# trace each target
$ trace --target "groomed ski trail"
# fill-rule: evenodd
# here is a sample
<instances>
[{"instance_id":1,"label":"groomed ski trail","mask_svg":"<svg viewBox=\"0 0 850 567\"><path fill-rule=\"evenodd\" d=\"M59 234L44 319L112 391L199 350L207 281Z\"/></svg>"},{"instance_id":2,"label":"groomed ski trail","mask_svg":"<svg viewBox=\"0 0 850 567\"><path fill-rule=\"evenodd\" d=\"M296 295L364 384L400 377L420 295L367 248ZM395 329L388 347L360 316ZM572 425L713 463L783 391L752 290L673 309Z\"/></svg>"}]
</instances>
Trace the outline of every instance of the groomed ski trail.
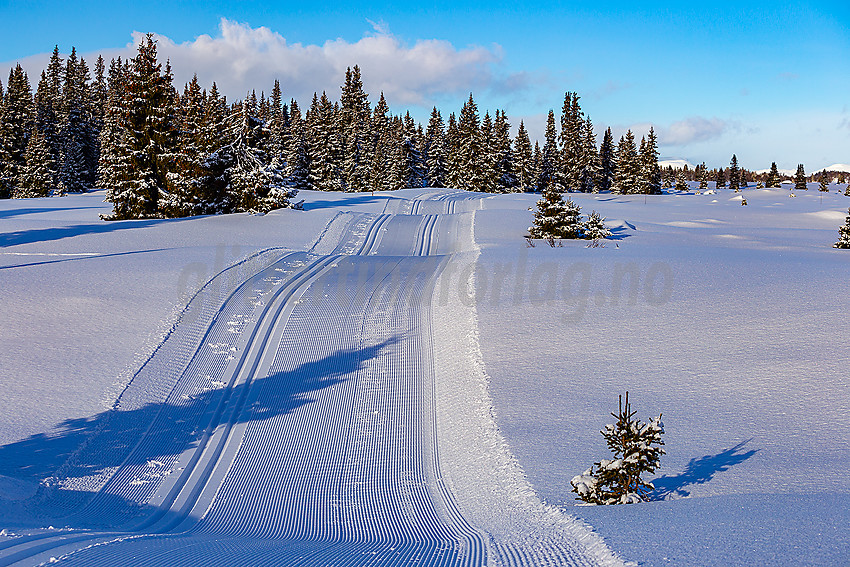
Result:
<instances>
[{"instance_id":1,"label":"groomed ski trail","mask_svg":"<svg viewBox=\"0 0 850 567\"><path fill-rule=\"evenodd\" d=\"M383 214L339 214L310 252L264 251L242 268L237 281L219 282L227 292L202 302L196 318L174 333L128 387L106 423L65 469L61 489L40 495L41 516L75 529L30 531L0 543L0 566L59 562L70 565L322 565L613 565L619 562L592 533L547 509L548 521L526 520L515 534L487 524L469 525L470 505L454 495L463 482L444 483L439 424L447 422L435 381L430 302L436 277L469 237L461 227L482 198L465 192L423 191L416 199L388 201Z\"/></svg>"}]
</instances>

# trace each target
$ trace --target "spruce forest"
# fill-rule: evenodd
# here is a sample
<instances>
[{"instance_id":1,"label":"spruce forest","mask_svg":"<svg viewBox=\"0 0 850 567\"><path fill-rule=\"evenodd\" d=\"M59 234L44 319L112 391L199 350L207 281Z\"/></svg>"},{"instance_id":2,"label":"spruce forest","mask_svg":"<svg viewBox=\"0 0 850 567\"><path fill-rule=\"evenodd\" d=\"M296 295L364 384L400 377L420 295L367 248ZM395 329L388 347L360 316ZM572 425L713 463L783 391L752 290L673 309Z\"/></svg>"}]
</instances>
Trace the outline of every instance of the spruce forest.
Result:
<instances>
[{"instance_id":1,"label":"spruce forest","mask_svg":"<svg viewBox=\"0 0 850 567\"><path fill-rule=\"evenodd\" d=\"M532 144L522 121L513 140L505 111L480 115L472 93L457 116L452 112L446 121L435 107L425 128L409 115L392 115L382 93L373 107L363 89L359 66L347 70L339 102L332 102L327 93L315 94L305 113L294 99L285 102L280 84L276 80L270 95L249 93L245 100L229 103L214 84L206 91L195 78L179 92L174 86L171 65L158 62L156 42L150 34L139 44L137 56L128 61L96 59L93 79L88 64L73 51L64 61L56 48L33 93L29 78L20 65L11 70L4 92L0 83L0 198L25 198L105 189L113 210L110 219L178 217L246 211L259 212L290 206L299 189L358 192L419 187L444 187L486 192L603 191L660 194L662 178L654 129L637 144L631 130L615 144L610 127L597 147L592 121L582 111L577 93L566 93L558 126L554 112L549 110L544 145Z\"/></svg>"}]
</instances>

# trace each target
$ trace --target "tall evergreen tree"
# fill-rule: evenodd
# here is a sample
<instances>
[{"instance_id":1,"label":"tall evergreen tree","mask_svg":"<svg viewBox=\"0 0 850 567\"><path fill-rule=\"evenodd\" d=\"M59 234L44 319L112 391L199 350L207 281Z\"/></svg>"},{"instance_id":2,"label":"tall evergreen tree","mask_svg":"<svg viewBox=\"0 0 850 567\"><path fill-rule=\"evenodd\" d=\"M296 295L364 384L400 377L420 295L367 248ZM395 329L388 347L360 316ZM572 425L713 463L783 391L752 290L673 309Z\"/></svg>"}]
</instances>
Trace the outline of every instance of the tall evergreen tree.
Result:
<instances>
[{"instance_id":1,"label":"tall evergreen tree","mask_svg":"<svg viewBox=\"0 0 850 567\"><path fill-rule=\"evenodd\" d=\"M604 134L599 153L600 159L600 164L599 175L596 184L599 191L610 191L614 186L615 180L616 162L615 149L612 132L609 126Z\"/></svg>"},{"instance_id":2,"label":"tall evergreen tree","mask_svg":"<svg viewBox=\"0 0 850 567\"><path fill-rule=\"evenodd\" d=\"M741 181L741 172L738 163L736 155L733 154L730 164L729 173L729 188L735 191L739 193Z\"/></svg>"},{"instance_id":3,"label":"tall evergreen tree","mask_svg":"<svg viewBox=\"0 0 850 567\"><path fill-rule=\"evenodd\" d=\"M316 189L328 191L337 191L343 189L341 161L342 152L340 122L337 115L337 111L324 91L319 99L314 92L313 101L309 110L307 120L309 128L310 180L312 186Z\"/></svg>"},{"instance_id":4,"label":"tall evergreen tree","mask_svg":"<svg viewBox=\"0 0 850 567\"><path fill-rule=\"evenodd\" d=\"M543 154L538 141L535 141L532 157L532 176L531 178L535 183L533 191L539 191L539 181L542 171Z\"/></svg>"},{"instance_id":5,"label":"tall evergreen tree","mask_svg":"<svg viewBox=\"0 0 850 567\"><path fill-rule=\"evenodd\" d=\"M433 107L427 129L425 135L425 159L427 167L427 186L432 187L446 187L446 155L445 136L443 119L436 107Z\"/></svg>"},{"instance_id":6,"label":"tall evergreen tree","mask_svg":"<svg viewBox=\"0 0 850 567\"><path fill-rule=\"evenodd\" d=\"M596 181L599 175L600 165L600 159L596 147L596 141L591 119L588 115L585 120L583 129L582 162L582 166L579 179L580 185L580 190L587 193L592 192L597 192Z\"/></svg>"},{"instance_id":7,"label":"tall evergreen tree","mask_svg":"<svg viewBox=\"0 0 850 567\"><path fill-rule=\"evenodd\" d=\"M494 123L495 167L497 175L497 190L501 192L509 192L517 190L517 179L515 171L515 159L510 137L510 126L505 111L497 111Z\"/></svg>"},{"instance_id":8,"label":"tall evergreen tree","mask_svg":"<svg viewBox=\"0 0 850 567\"><path fill-rule=\"evenodd\" d=\"M520 191L530 192L535 190L536 182L536 177L534 173L533 152L529 137L523 121L521 121L518 130L514 145L515 149L515 168L517 180L517 186Z\"/></svg>"},{"instance_id":9,"label":"tall evergreen tree","mask_svg":"<svg viewBox=\"0 0 850 567\"><path fill-rule=\"evenodd\" d=\"M364 191L369 189L369 173L371 165L371 112L367 94L364 92L359 65L355 65L353 69L347 68L345 82L342 87L340 115L342 141L344 153L344 161L342 171L342 186L349 191Z\"/></svg>"},{"instance_id":10,"label":"tall evergreen tree","mask_svg":"<svg viewBox=\"0 0 850 567\"><path fill-rule=\"evenodd\" d=\"M448 120L445 139L445 145L447 154L446 161L446 181L449 188L460 189L462 185L462 180L457 123L455 114L451 113Z\"/></svg>"},{"instance_id":11,"label":"tall evergreen tree","mask_svg":"<svg viewBox=\"0 0 850 567\"><path fill-rule=\"evenodd\" d=\"M642 188L644 193L657 195L661 193L661 187L662 183L661 174L661 170L658 163L658 149L657 136L654 131L654 127L651 126L640 156L641 166Z\"/></svg>"},{"instance_id":12,"label":"tall evergreen tree","mask_svg":"<svg viewBox=\"0 0 850 567\"><path fill-rule=\"evenodd\" d=\"M829 192L829 177L826 171L823 171L820 176L819 183L819 191L824 192Z\"/></svg>"},{"instance_id":13,"label":"tall evergreen tree","mask_svg":"<svg viewBox=\"0 0 850 567\"><path fill-rule=\"evenodd\" d=\"M766 179L765 183L765 187L770 188L776 188L780 187L780 183L781 181L776 162L772 162L771 167Z\"/></svg>"},{"instance_id":14,"label":"tall evergreen tree","mask_svg":"<svg viewBox=\"0 0 850 567\"><path fill-rule=\"evenodd\" d=\"M48 196L53 188L53 164L50 149L45 137L38 127L33 127L27 146L25 154L25 164L21 170L19 183L16 189L15 198L40 197Z\"/></svg>"},{"instance_id":15,"label":"tall evergreen tree","mask_svg":"<svg viewBox=\"0 0 850 567\"><path fill-rule=\"evenodd\" d=\"M550 109L547 119L547 126L545 136L545 143L542 151L537 186L539 191L543 193L550 191L559 193L563 192L564 188L560 183L561 176L558 175L557 169L560 162L556 136L557 136L555 123L554 112Z\"/></svg>"},{"instance_id":16,"label":"tall evergreen tree","mask_svg":"<svg viewBox=\"0 0 850 567\"><path fill-rule=\"evenodd\" d=\"M401 130L400 135L402 155L401 157L402 175L402 188L419 188L425 186L425 181L426 173L424 161L418 149L421 145L418 139L418 130L415 123L408 111L401 123Z\"/></svg>"},{"instance_id":17,"label":"tall evergreen tree","mask_svg":"<svg viewBox=\"0 0 850 567\"><path fill-rule=\"evenodd\" d=\"M633 133L629 129L626 135L621 138L617 151L617 161L615 183L615 187L618 192L627 194L640 192L640 179L641 165L638 154Z\"/></svg>"},{"instance_id":18,"label":"tall evergreen tree","mask_svg":"<svg viewBox=\"0 0 850 567\"><path fill-rule=\"evenodd\" d=\"M286 168L285 173L292 186L298 189L310 189L310 163L307 143L306 126L296 100L292 99L289 106L289 126L286 140L285 155Z\"/></svg>"},{"instance_id":19,"label":"tall evergreen tree","mask_svg":"<svg viewBox=\"0 0 850 567\"><path fill-rule=\"evenodd\" d=\"M373 137L371 157L372 161L370 169L369 186L372 190L387 190L391 188L397 188L397 181L389 182L394 165L393 160L397 158L397 147L389 108L382 91L379 100L372 111L372 127Z\"/></svg>"},{"instance_id":20,"label":"tall evergreen tree","mask_svg":"<svg viewBox=\"0 0 850 567\"><path fill-rule=\"evenodd\" d=\"M65 80L62 92L64 114L62 118L61 139L61 162L59 170L59 188L63 193L70 192L76 193L88 190L96 174L91 170L94 150L89 121L88 70L84 60L78 61L74 47L67 59L64 76Z\"/></svg>"},{"instance_id":21,"label":"tall evergreen tree","mask_svg":"<svg viewBox=\"0 0 850 567\"><path fill-rule=\"evenodd\" d=\"M25 165L26 161L25 155L33 125L33 99L30 84L27 76L19 63L10 73L5 95L5 99L0 112L0 198L8 198L17 193L17 189L21 181L20 176Z\"/></svg>"},{"instance_id":22,"label":"tall evergreen tree","mask_svg":"<svg viewBox=\"0 0 850 567\"><path fill-rule=\"evenodd\" d=\"M493 122L489 112L485 112L481 127L482 152L481 167L481 181L480 190L487 192L495 192L498 186L497 183L497 151L494 128Z\"/></svg>"},{"instance_id":23,"label":"tall evergreen tree","mask_svg":"<svg viewBox=\"0 0 850 567\"><path fill-rule=\"evenodd\" d=\"M564 190L579 190L581 185L581 179L586 160L584 153L585 140L583 135L584 121L583 114L579 104L579 96L573 92L567 92L562 109L560 138L561 154L555 164L556 185L562 186Z\"/></svg>"},{"instance_id":24,"label":"tall evergreen tree","mask_svg":"<svg viewBox=\"0 0 850 567\"><path fill-rule=\"evenodd\" d=\"M99 138L99 160L97 174L97 187L109 189L115 186L117 182L118 147L123 143L123 131L121 117L125 95L125 79L124 66L120 58L111 60L107 81L107 97L103 113L103 123L101 127Z\"/></svg>"},{"instance_id":25,"label":"tall evergreen tree","mask_svg":"<svg viewBox=\"0 0 850 567\"><path fill-rule=\"evenodd\" d=\"M457 122L457 137L458 145L457 149L459 162L461 188L473 191L485 191L486 183L484 168L483 142L477 106L471 93L468 100L464 105Z\"/></svg>"},{"instance_id":26,"label":"tall evergreen tree","mask_svg":"<svg viewBox=\"0 0 850 567\"><path fill-rule=\"evenodd\" d=\"M259 104L255 105L251 103L235 107L231 113L228 128L229 136L232 140L226 149L231 161L226 173L228 181L227 191L233 200L235 212L251 212L264 213L271 210L290 206L292 199L298 191L289 185L283 171L271 164L263 149L265 145L263 138L266 134L263 130L263 123L259 116L252 116L252 112L259 112Z\"/></svg>"},{"instance_id":27,"label":"tall evergreen tree","mask_svg":"<svg viewBox=\"0 0 850 567\"><path fill-rule=\"evenodd\" d=\"M58 127L59 118L54 105L55 100L51 92L50 83L45 72L43 71L38 85L35 98L35 125L43 137L48 149L51 178L51 190L58 186L58 169L57 165L61 159L60 142Z\"/></svg>"},{"instance_id":28,"label":"tall evergreen tree","mask_svg":"<svg viewBox=\"0 0 850 567\"><path fill-rule=\"evenodd\" d=\"M706 191L708 188L708 173L707 168L705 163L703 162L700 166L699 172L697 178L698 183L699 181L699 191L702 192Z\"/></svg>"},{"instance_id":29,"label":"tall evergreen tree","mask_svg":"<svg viewBox=\"0 0 850 567\"><path fill-rule=\"evenodd\" d=\"M725 172L723 167L716 169L715 180L715 185L716 189L725 188L726 186L726 177Z\"/></svg>"},{"instance_id":30,"label":"tall evergreen tree","mask_svg":"<svg viewBox=\"0 0 850 567\"><path fill-rule=\"evenodd\" d=\"M808 190L807 182L807 178L805 173L804 164L799 164L796 171L794 181L795 179L795 190Z\"/></svg>"},{"instance_id":31,"label":"tall evergreen tree","mask_svg":"<svg viewBox=\"0 0 850 567\"><path fill-rule=\"evenodd\" d=\"M119 117L120 132L114 166L115 183L107 195L107 200L113 204L113 212L109 219L144 218L160 216L159 205L160 197L166 190L168 174L174 160L174 142L175 134L173 108L174 97L171 74L157 61L157 47L151 33L139 44L138 53L126 78L123 107Z\"/></svg>"},{"instance_id":32,"label":"tall evergreen tree","mask_svg":"<svg viewBox=\"0 0 850 567\"><path fill-rule=\"evenodd\" d=\"M168 190L159 207L167 217L177 217L188 216L207 213L207 208L204 199L204 184L207 173L204 163L207 153L202 140L202 129L206 111L204 98L196 74L190 83L185 86L181 100L178 124L177 150L175 167L167 176Z\"/></svg>"},{"instance_id":33,"label":"tall evergreen tree","mask_svg":"<svg viewBox=\"0 0 850 567\"><path fill-rule=\"evenodd\" d=\"M89 114L87 138L87 169L89 173L89 184L92 188L98 185L97 175L100 158L100 135L103 128L105 111L108 97L108 87L105 64L103 57L98 55L95 65L95 76L89 87L87 99L87 105Z\"/></svg>"}]
</instances>

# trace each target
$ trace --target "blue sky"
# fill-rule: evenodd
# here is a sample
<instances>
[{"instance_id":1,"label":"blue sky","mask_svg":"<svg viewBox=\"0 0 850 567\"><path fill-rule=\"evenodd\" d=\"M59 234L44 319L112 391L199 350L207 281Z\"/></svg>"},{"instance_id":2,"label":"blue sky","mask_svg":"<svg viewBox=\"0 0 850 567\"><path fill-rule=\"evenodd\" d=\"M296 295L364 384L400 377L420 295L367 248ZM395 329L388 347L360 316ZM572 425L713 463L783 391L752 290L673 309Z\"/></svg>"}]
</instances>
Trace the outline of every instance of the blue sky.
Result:
<instances>
[{"instance_id":1,"label":"blue sky","mask_svg":"<svg viewBox=\"0 0 850 567\"><path fill-rule=\"evenodd\" d=\"M522 118L533 135L542 133L546 111L559 111L565 90L580 93L583 107L599 129L610 125L617 135L629 127L642 134L652 123L660 135L663 155L725 166L734 152L743 166L759 170L776 160L780 167L793 168L802 161L810 171L834 163L850 163L850 5L846 2L690 2L642 3L538 2L533 7L517 2L426 1L411 7L401 2L336 3L188 2L136 2L132 6L114 2L0 2L0 76L5 81L10 65L21 60L34 79L55 43L66 54L72 45L89 58L133 55L134 32L154 32L160 39L160 53L172 59L178 82L197 74L205 86L216 80L230 98L240 98L249 87L268 91L274 78L280 78L287 93L307 105L311 91L326 89L336 98L345 67L360 63L373 103L383 89L394 112L410 109L422 121L434 103L445 113L456 111L472 90L481 109L505 108L515 127Z\"/></svg>"}]
</instances>

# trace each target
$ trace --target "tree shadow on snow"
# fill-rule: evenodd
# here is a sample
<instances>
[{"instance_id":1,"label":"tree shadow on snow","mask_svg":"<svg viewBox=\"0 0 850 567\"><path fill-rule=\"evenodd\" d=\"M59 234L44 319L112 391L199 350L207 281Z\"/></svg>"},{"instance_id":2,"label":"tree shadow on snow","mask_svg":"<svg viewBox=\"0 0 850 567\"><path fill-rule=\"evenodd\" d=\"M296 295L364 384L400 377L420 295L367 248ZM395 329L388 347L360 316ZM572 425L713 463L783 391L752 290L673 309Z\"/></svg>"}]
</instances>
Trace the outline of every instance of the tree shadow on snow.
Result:
<instances>
[{"instance_id":1,"label":"tree shadow on snow","mask_svg":"<svg viewBox=\"0 0 850 567\"><path fill-rule=\"evenodd\" d=\"M318 392L344 382L385 349L399 342L401 338L393 337L378 344L355 349L342 349L321 358L306 361L290 370L279 371L232 387L218 384L181 390L182 377L164 403L148 403L136 409L123 410L119 407L90 417L64 420L53 432L38 434L0 447L0 474L34 486L41 483L36 494L27 500L10 500L0 491L0 521L17 525L37 525L42 522L62 518L72 527L86 528L121 525L152 509L122 497L128 492L127 485L150 485L152 491L177 456L206 442L210 433L223 425L259 421L293 413L299 408L316 401ZM98 493L79 490L80 480L97 478L110 478Z\"/></svg>"},{"instance_id":2,"label":"tree shadow on snow","mask_svg":"<svg viewBox=\"0 0 850 567\"><path fill-rule=\"evenodd\" d=\"M145 228L165 222L181 222L190 221L200 217L188 217L179 219L149 219L114 221L105 221L95 224L74 224L66 226L43 228L6 232L0 232L0 248L32 243L54 241L81 235L110 233L122 230Z\"/></svg>"},{"instance_id":3,"label":"tree shadow on snow","mask_svg":"<svg viewBox=\"0 0 850 567\"><path fill-rule=\"evenodd\" d=\"M363 192L353 194L357 197L351 197L339 199L319 200L314 201L306 200L303 205L303 210L306 211L351 206L362 205L381 200L387 200L387 196L373 195Z\"/></svg>"},{"instance_id":4,"label":"tree shadow on snow","mask_svg":"<svg viewBox=\"0 0 850 567\"><path fill-rule=\"evenodd\" d=\"M57 263L83 261L97 259L121 256L150 253L155 252L161 252L169 250L173 250L173 248L159 248L155 249L130 251L122 252L110 253L91 255L67 257L58 259L24 263L20 264L13 264L0 266L0 270L18 268L30 267Z\"/></svg>"},{"instance_id":5,"label":"tree shadow on snow","mask_svg":"<svg viewBox=\"0 0 850 567\"><path fill-rule=\"evenodd\" d=\"M651 495L651 501L663 500L669 498L686 497L691 494L687 487L709 483L717 473L726 471L730 468L748 459L757 453L759 449L743 451L743 447L753 439L748 439L729 449L724 450L717 454L691 459L683 473L671 476L666 475L652 480L655 488Z\"/></svg>"},{"instance_id":6,"label":"tree shadow on snow","mask_svg":"<svg viewBox=\"0 0 850 567\"><path fill-rule=\"evenodd\" d=\"M38 208L34 207L32 208L27 208L0 210L0 219L33 214L46 213L50 213L62 211L67 211L70 209L63 207L52 207ZM80 206L82 207L73 207L75 211L87 209L101 209L104 207L94 207L90 206L86 207Z\"/></svg>"}]
</instances>

